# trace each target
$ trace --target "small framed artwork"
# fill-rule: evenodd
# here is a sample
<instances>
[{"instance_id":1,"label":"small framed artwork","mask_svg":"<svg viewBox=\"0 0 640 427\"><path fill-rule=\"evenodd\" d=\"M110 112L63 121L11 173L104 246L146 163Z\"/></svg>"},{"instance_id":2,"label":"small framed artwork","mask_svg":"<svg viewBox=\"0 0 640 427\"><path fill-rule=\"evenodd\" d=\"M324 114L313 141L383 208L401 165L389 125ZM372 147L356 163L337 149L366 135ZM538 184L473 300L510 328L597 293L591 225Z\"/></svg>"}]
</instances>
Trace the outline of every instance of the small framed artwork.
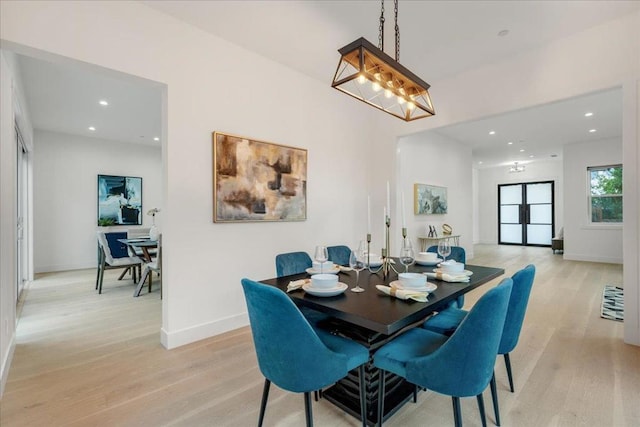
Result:
<instances>
[{"instance_id":1,"label":"small framed artwork","mask_svg":"<svg viewBox=\"0 0 640 427\"><path fill-rule=\"evenodd\" d=\"M214 222L263 221L299 221L306 220L307 202L307 150L218 132L213 132L213 174Z\"/></svg>"},{"instance_id":2,"label":"small framed artwork","mask_svg":"<svg viewBox=\"0 0 640 427\"><path fill-rule=\"evenodd\" d=\"M414 186L414 213L417 215L440 214L446 214L448 209L447 194L447 189L448 188L415 183Z\"/></svg>"},{"instance_id":3,"label":"small framed artwork","mask_svg":"<svg viewBox=\"0 0 640 427\"><path fill-rule=\"evenodd\" d=\"M142 225L142 177L134 177L110 175L98 175L97 183L98 205L98 226L129 225Z\"/></svg>"}]
</instances>

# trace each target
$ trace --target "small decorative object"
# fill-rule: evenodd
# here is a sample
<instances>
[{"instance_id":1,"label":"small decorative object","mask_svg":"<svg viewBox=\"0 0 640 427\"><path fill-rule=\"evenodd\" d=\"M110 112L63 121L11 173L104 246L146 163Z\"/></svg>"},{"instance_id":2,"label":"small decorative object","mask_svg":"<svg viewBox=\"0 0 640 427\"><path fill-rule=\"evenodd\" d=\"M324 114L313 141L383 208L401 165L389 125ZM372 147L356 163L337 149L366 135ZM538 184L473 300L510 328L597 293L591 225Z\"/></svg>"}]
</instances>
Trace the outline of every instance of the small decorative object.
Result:
<instances>
[{"instance_id":1,"label":"small decorative object","mask_svg":"<svg viewBox=\"0 0 640 427\"><path fill-rule=\"evenodd\" d=\"M131 225L142 225L142 220L141 214L142 210L142 177L136 177L118 176L108 175L98 175L97 180L98 210L98 226Z\"/></svg>"},{"instance_id":2,"label":"small decorative object","mask_svg":"<svg viewBox=\"0 0 640 427\"><path fill-rule=\"evenodd\" d=\"M416 215L431 214L447 214L447 188L415 183L414 186L414 211Z\"/></svg>"},{"instance_id":3,"label":"small decorative object","mask_svg":"<svg viewBox=\"0 0 640 427\"><path fill-rule=\"evenodd\" d=\"M437 238L437 230L435 226L429 225L428 228L429 229L427 238L428 237L431 238Z\"/></svg>"},{"instance_id":4,"label":"small decorative object","mask_svg":"<svg viewBox=\"0 0 640 427\"><path fill-rule=\"evenodd\" d=\"M158 240L158 230L155 224L155 215L161 211L157 208L153 208L147 212L147 214L152 216L152 226L150 227L149 234L149 238L152 240Z\"/></svg>"},{"instance_id":5,"label":"small decorative object","mask_svg":"<svg viewBox=\"0 0 640 427\"><path fill-rule=\"evenodd\" d=\"M301 221L306 219L307 150L217 132L213 132L213 154L214 222L261 221Z\"/></svg>"},{"instance_id":6,"label":"small decorative object","mask_svg":"<svg viewBox=\"0 0 640 427\"><path fill-rule=\"evenodd\" d=\"M452 227L448 224L444 223L442 227L443 231L443 235L451 235L452 233Z\"/></svg>"}]
</instances>

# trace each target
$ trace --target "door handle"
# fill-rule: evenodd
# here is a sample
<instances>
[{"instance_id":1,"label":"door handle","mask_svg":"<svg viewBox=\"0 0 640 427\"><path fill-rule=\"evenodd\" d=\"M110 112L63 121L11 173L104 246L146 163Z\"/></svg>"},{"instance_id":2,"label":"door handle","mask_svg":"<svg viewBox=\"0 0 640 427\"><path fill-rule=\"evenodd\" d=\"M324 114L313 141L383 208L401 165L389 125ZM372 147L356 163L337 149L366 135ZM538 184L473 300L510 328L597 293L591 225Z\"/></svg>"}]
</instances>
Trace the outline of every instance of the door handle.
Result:
<instances>
[{"instance_id":1,"label":"door handle","mask_svg":"<svg viewBox=\"0 0 640 427\"><path fill-rule=\"evenodd\" d=\"M530 224L530 204L527 204L525 208L525 220L526 224Z\"/></svg>"}]
</instances>

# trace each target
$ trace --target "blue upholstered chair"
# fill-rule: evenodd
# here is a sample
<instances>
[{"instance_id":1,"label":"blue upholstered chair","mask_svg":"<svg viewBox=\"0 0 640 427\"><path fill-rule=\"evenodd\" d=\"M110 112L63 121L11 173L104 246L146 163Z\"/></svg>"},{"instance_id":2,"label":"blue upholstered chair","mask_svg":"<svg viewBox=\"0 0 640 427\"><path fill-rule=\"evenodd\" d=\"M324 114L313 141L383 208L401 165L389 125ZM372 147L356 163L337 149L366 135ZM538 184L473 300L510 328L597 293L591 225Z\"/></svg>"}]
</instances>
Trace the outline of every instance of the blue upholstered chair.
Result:
<instances>
[{"instance_id":1,"label":"blue upholstered chair","mask_svg":"<svg viewBox=\"0 0 640 427\"><path fill-rule=\"evenodd\" d=\"M328 255L328 259L336 264L344 266L349 266L349 261L351 250L349 247L342 245L332 246L327 247Z\"/></svg>"},{"instance_id":2,"label":"blue upholstered chair","mask_svg":"<svg viewBox=\"0 0 640 427\"><path fill-rule=\"evenodd\" d=\"M130 256L127 250L127 246L117 240L127 238L127 232L112 232L106 233L102 231L97 231L98 249L98 266L96 280L96 288L101 295L102 289L104 270L111 269L124 268L124 270L117 280L121 280L127 272L131 272L135 284L142 264L142 260L136 256Z\"/></svg>"},{"instance_id":3,"label":"blue upholstered chair","mask_svg":"<svg viewBox=\"0 0 640 427\"><path fill-rule=\"evenodd\" d=\"M459 397L476 396L483 426L486 424L483 398L482 393L491 382L492 390L496 387L493 371L507 311L509 298L513 283L510 278L506 278L496 287L490 290L480 298L452 336L448 337L422 328L414 328L381 347L374 355L374 365L380 369L378 417L379 425L382 424L384 405L385 372L389 371L404 378L409 382L421 387L452 396L455 425L460 427L462 423ZM497 423L499 426L499 412L496 399L493 400Z\"/></svg>"},{"instance_id":4,"label":"blue upholstered chair","mask_svg":"<svg viewBox=\"0 0 640 427\"><path fill-rule=\"evenodd\" d=\"M359 372L360 394L362 425L366 427L366 406L364 376L364 365L368 360L369 353L367 348L353 341L312 328L289 297L279 289L247 279L242 280L259 367L265 378L258 425L262 426L271 381L284 390L304 394L307 427L312 425L312 414L310 392L330 385L347 376L349 371L358 368Z\"/></svg>"},{"instance_id":5,"label":"blue upholstered chair","mask_svg":"<svg viewBox=\"0 0 640 427\"><path fill-rule=\"evenodd\" d=\"M464 248L459 246L451 246L451 254L446 259L452 259L458 262L466 264L466 253ZM451 303L448 307L458 308L462 308L464 305L464 295L460 295L455 301ZM438 246L432 246L427 249L427 252L437 253Z\"/></svg>"},{"instance_id":6,"label":"blue upholstered chair","mask_svg":"<svg viewBox=\"0 0 640 427\"><path fill-rule=\"evenodd\" d=\"M512 277L513 283L513 290L510 297L508 311L504 329L498 351L498 354L504 355L505 363L511 392L514 392L512 373L509 354L516 346L518 341L535 275L535 265L528 265L523 269L518 271ZM451 308L443 311L432 317L425 322L423 327L429 330L443 334L451 335L467 315L467 311L460 309L455 309Z\"/></svg>"},{"instance_id":7,"label":"blue upholstered chair","mask_svg":"<svg viewBox=\"0 0 640 427\"><path fill-rule=\"evenodd\" d=\"M306 269L312 267L312 261L309 255L305 252L289 252L291 253L277 254L275 260L277 277L287 276L295 274L304 273Z\"/></svg>"}]
</instances>

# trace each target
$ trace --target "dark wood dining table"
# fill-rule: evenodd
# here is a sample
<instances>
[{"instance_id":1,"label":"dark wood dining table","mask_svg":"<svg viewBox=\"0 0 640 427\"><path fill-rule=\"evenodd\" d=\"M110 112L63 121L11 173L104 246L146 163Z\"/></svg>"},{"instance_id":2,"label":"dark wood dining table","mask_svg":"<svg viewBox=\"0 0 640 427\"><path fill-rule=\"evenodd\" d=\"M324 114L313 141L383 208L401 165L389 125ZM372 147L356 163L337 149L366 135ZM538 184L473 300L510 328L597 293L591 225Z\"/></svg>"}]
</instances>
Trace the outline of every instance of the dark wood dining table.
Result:
<instances>
[{"instance_id":1,"label":"dark wood dining table","mask_svg":"<svg viewBox=\"0 0 640 427\"><path fill-rule=\"evenodd\" d=\"M152 256L149 250L154 249L158 247L158 241L154 240L142 238L135 238L131 239L118 239L118 241L126 245L132 249L134 253L136 253L135 248L140 248L142 251L142 260L147 263L152 261Z\"/></svg>"},{"instance_id":2,"label":"dark wood dining table","mask_svg":"<svg viewBox=\"0 0 640 427\"><path fill-rule=\"evenodd\" d=\"M366 292L353 293L349 289L355 286L356 271L339 272L339 281L350 287L344 293L331 297L319 297L308 294L301 289L287 293L296 305L310 308L329 315L327 320L318 325L334 334L350 338L366 346L370 351L370 356L374 355L376 349L408 329L419 326L426 318L449 304L460 296L504 274L504 269L500 268L472 265L466 264L465 269L472 272L469 283L451 283L431 278L427 280L437 285L437 289L429 295L427 302L418 302L410 300L402 300L386 295L376 289L376 285L388 285L399 278L393 270L386 278L381 272L374 273L365 269L360 274L359 284ZM322 392L322 396L355 417L360 418L358 374L356 369L344 379ZM415 387L399 377L388 375L386 380L385 409L384 420L389 417L414 396ZM378 371L372 366L371 357L366 369L367 418L370 425L377 424L377 401ZM286 292L288 284L292 281L311 277L306 273L263 280L259 282L277 287ZM411 265L409 272L433 272L434 266ZM395 269L402 272L405 267L396 262Z\"/></svg>"}]
</instances>

